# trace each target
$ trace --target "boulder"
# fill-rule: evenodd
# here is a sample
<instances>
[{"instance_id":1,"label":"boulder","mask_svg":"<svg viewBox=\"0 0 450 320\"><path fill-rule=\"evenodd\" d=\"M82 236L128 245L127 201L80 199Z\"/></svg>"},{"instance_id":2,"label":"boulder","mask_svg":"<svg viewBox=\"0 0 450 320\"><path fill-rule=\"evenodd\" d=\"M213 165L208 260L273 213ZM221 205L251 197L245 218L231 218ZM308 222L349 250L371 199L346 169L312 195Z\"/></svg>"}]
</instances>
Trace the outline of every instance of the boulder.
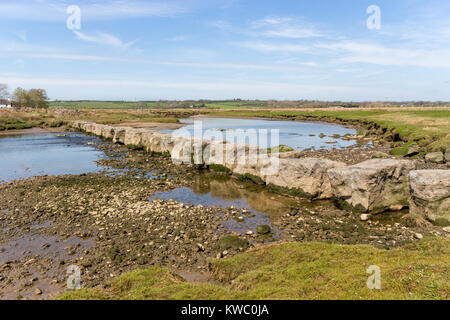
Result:
<instances>
[{"instance_id":1,"label":"boulder","mask_svg":"<svg viewBox=\"0 0 450 320\"><path fill-rule=\"evenodd\" d=\"M446 163L450 163L450 148L448 148L445 153L445 161Z\"/></svg>"},{"instance_id":2,"label":"boulder","mask_svg":"<svg viewBox=\"0 0 450 320\"><path fill-rule=\"evenodd\" d=\"M376 151L372 156L372 158L379 159L388 159L392 157L386 153L378 151Z\"/></svg>"},{"instance_id":3,"label":"boulder","mask_svg":"<svg viewBox=\"0 0 450 320\"><path fill-rule=\"evenodd\" d=\"M104 125L100 124L92 124L92 128L91 133L92 133L97 136L101 137L102 136L102 132Z\"/></svg>"},{"instance_id":4,"label":"boulder","mask_svg":"<svg viewBox=\"0 0 450 320\"><path fill-rule=\"evenodd\" d=\"M333 161L327 159L309 158L301 158L299 159L279 159L279 169L272 174L266 174L264 178L266 184L275 189L281 188L285 192L312 199L327 199L332 198L332 190L330 181L328 177L327 171L333 168L346 167L345 163Z\"/></svg>"},{"instance_id":5,"label":"boulder","mask_svg":"<svg viewBox=\"0 0 450 320\"><path fill-rule=\"evenodd\" d=\"M434 222L443 222L450 223L450 170L419 170L415 171L411 171L409 175L410 179L410 188L411 192L410 207L410 213L413 215L420 216Z\"/></svg>"},{"instance_id":6,"label":"boulder","mask_svg":"<svg viewBox=\"0 0 450 320\"><path fill-rule=\"evenodd\" d=\"M127 128L123 127L116 127L114 131L114 135L113 140L114 143L119 143L124 144L125 140L125 136Z\"/></svg>"},{"instance_id":7,"label":"boulder","mask_svg":"<svg viewBox=\"0 0 450 320\"><path fill-rule=\"evenodd\" d=\"M420 153L420 146L416 143L410 144L407 150L406 155L407 157L411 157L416 155Z\"/></svg>"},{"instance_id":8,"label":"boulder","mask_svg":"<svg viewBox=\"0 0 450 320\"><path fill-rule=\"evenodd\" d=\"M434 153L430 153L425 156L425 161L429 163L435 163L440 164L444 163L444 154L441 152L432 152Z\"/></svg>"},{"instance_id":9,"label":"boulder","mask_svg":"<svg viewBox=\"0 0 450 320\"><path fill-rule=\"evenodd\" d=\"M101 135L103 138L108 139L112 139L114 138L115 128L111 126L105 125L102 128Z\"/></svg>"},{"instance_id":10,"label":"boulder","mask_svg":"<svg viewBox=\"0 0 450 320\"><path fill-rule=\"evenodd\" d=\"M148 131L144 129L128 128L126 128L125 132L124 141L123 143L128 146L130 146L138 148L142 148L143 146L142 142L143 134Z\"/></svg>"},{"instance_id":11,"label":"boulder","mask_svg":"<svg viewBox=\"0 0 450 320\"><path fill-rule=\"evenodd\" d=\"M415 169L415 162L408 160L384 159L372 159L359 164L346 167L341 167L328 170L328 176L333 189L334 197L337 203L341 208L361 213L368 212L378 213L394 209L398 210L408 205L409 193L409 183L408 179L410 171Z\"/></svg>"},{"instance_id":12,"label":"boulder","mask_svg":"<svg viewBox=\"0 0 450 320\"><path fill-rule=\"evenodd\" d=\"M271 229L269 225L258 225L256 230L258 234L263 235L269 234L271 231Z\"/></svg>"}]
</instances>

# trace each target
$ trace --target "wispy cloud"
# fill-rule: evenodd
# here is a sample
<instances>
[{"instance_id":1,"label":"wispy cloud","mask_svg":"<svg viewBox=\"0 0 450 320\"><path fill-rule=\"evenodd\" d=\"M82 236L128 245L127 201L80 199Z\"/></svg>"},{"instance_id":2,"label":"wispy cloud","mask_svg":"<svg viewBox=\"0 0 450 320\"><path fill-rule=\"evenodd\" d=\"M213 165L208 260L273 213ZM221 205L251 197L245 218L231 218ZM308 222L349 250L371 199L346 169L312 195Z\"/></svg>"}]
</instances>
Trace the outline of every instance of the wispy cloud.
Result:
<instances>
[{"instance_id":1,"label":"wispy cloud","mask_svg":"<svg viewBox=\"0 0 450 320\"><path fill-rule=\"evenodd\" d=\"M210 22L207 24L223 31L239 34L252 37L296 39L317 38L323 37L325 36L324 32L319 31L313 24L308 22L304 18L281 17L268 17L253 21L246 26L239 26L233 25L223 20Z\"/></svg>"},{"instance_id":2,"label":"wispy cloud","mask_svg":"<svg viewBox=\"0 0 450 320\"><path fill-rule=\"evenodd\" d=\"M78 39L89 42L95 43L101 45L106 45L114 47L119 48L125 49L131 46L135 41L124 43L122 40L115 36L107 33L102 32L98 32L94 35L88 35L78 31L74 31L74 33L77 37Z\"/></svg>"},{"instance_id":3,"label":"wispy cloud","mask_svg":"<svg viewBox=\"0 0 450 320\"><path fill-rule=\"evenodd\" d=\"M96 1L90 1L79 4L83 19L92 20L102 20L123 19L139 17L157 16L162 17L170 17L187 11L187 9L178 2L170 1L144 1L140 0L120 1L112 1L98 0ZM15 1L0 3L0 11L4 20L54 21L61 21L67 19L66 9L71 4L77 4L63 1L49 0L17 0Z\"/></svg>"},{"instance_id":4,"label":"wispy cloud","mask_svg":"<svg viewBox=\"0 0 450 320\"><path fill-rule=\"evenodd\" d=\"M450 68L450 49L445 49L427 50L411 48L399 48L380 45L375 43L348 41L341 41L333 43L323 43L317 44L313 47L320 49L324 49L335 52L339 56L336 61L344 63L364 63L387 66L408 66L432 68Z\"/></svg>"},{"instance_id":5,"label":"wispy cloud","mask_svg":"<svg viewBox=\"0 0 450 320\"><path fill-rule=\"evenodd\" d=\"M234 42L229 44L241 47L267 53L270 52L291 52L289 53L298 52L304 52L310 49L304 45L292 44L286 44L266 42L251 42L245 41L247 42Z\"/></svg>"},{"instance_id":6,"label":"wispy cloud","mask_svg":"<svg viewBox=\"0 0 450 320\"><path fill-rule=\"evenodd\" d=\"M7 52L7 56L39 59L58 60L84 61L87 62L115 62L139 64L156 65L174 67L199 68L210 69L242 70L265 71L288 72L295 72L302 71L304 69L300 67L316 65L312 62L298 63L288 63L282 64L280 63L268 64L234 63L206 62L194 62L172 61L166 61L121 57L90 55L67 53L40 52L18 51L13 52ZM0 50L0 52L0 58L2 55Z\"/></svg>"},{"instance_id":7,"label":"wispy cloud","mask_svg":"<svg viewBox=\"0 0 450 320\"><path fill-rule=\"evenodd\" d=\"M169 41L174 42L185 41L189 39L189 37L188 36L178 35L180 36L176 36L166 39Z\"/></svg>"},{"instance_id":8,"label":"wispy cloud","mask_svg":"<svg viewBox=\"0 0 450 320\"><path fill-rule=\"evenodd\" d=\"M314 25L305 21L302 19L296 19L289 17L266 17L266 18L252 22L252 27L256 30L255 35L274 38L287 38L294 39L311 38L324 37L323 33L318 31Z\"/></svg>"}]
</instances>

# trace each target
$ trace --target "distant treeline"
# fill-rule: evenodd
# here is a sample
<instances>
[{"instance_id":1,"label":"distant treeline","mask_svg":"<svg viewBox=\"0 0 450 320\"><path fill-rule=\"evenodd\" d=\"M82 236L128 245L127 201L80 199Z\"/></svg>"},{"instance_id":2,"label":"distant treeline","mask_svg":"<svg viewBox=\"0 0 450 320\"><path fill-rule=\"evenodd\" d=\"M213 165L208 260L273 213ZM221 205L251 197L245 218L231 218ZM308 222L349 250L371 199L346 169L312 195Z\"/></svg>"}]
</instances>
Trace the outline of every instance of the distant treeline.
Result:
<instances>
[{"instance_id":1,"label":"distant treeline","mask_svg":"<svg viewBox=\"0 0 450 320\"><path fill-rule=\"evenodd\" d=\"M26 90L20 87L14 90L13 94L8 93L8 86L4 84L0 84L0 101L9 101L12 107L21 108L49 108L48 97L46 90L42 89L32 89Z\"/></svg>"}]
</instances>

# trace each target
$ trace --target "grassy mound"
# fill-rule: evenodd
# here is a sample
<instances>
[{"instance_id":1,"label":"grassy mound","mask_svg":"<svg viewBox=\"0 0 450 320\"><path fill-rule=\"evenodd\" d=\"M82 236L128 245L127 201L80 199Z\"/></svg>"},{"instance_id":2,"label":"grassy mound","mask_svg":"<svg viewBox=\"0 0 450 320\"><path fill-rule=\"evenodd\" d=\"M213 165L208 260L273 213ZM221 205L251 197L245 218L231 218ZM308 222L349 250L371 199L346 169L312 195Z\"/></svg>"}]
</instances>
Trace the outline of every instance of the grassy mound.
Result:
<instances>
[{"instance_id":1,"label":"grassy mound","mask_svg":"<svg viewBox=\"0 0 450 320\"><path fill-rule=\"evenodd\" d=\"M321 243L288 243L266 246L226 259L212 259L210 265L213 279L217 284L192 284L162 267L157 266L149 269L123 274L115 279L110 290L83 289L78 291L64 293L59 299L216 299L226 300L245 299L448 299L450 291L450 239L428 239L399 249L383 250L365 245L350 246ZM372 265L381 267L381 290L368 290L366 283L369 276L365 270Z\"/></svg>"}]
</instances>

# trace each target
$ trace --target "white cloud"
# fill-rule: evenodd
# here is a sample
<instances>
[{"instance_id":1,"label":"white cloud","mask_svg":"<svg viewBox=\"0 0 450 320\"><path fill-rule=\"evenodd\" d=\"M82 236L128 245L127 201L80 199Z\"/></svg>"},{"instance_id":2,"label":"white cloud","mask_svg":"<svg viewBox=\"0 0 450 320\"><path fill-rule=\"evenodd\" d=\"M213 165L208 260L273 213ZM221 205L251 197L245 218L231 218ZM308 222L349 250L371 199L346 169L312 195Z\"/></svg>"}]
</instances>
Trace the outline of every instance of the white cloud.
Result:
<instances>
[{"instance_id":1,"label":"white cloud","mask_svg":"<svg viewBox=\"0 0 450 320\"><path fill-rule=\"evenodd\" d=\"M309 48L303 45L291 44L270 43L266 42L235 42L230 44L262 52L299 52L305 52L309 50Z\"/></svg>"},{"instance_id":2,"label":"white cloud","mask_svg":"<svg viewBox=\"0 0 450 320\"><path fill-rule=\"evenodd\" d=\"M254 21L250 23L250 26L244 27L239 27L222 20L207 23L211 26L215 27L223 31L230 32L252 37L274 38L297 39L315 38L324 37L323 32L318 31L314 25L302 19L296 19L289 17L266 17L266 18Z\"/></svg>"},{"instance_id":3,"label":"white cloud","mask_svg":"<svg viewBox=\"0 0 450 320\"><path fill-rule=\"evenodd\" d=\"M185 41L189 39L189 38L190 37L181 35L179 36L175 36L168 39L166 40L173 42Z\"/></svg>"},{"instance_id":4,"label":"white cloud","mask_svg":"<svg viewBox=\"0 0 450 320\"><path fill-rule=\"evenodd\" d=\"M286 38L295 39L310 38L323 37L323 34L317 30L312 24L307 22L302 19L296 19L289 17L267 17L263 19L255 21L252 24L253 29L257 30L255 35L259 36L275 38Z\"/></svg>"},{"instance_id":5,"label":"white cloud","mask_svg":"<svg viewBox=\"0 0 450 320\"><path fill-rule=\"evenodd\" d=\"M131 42L125 43L122 40L115 36L107 33L102 32L98 32L94 35L88 35L78 31L73 31L77 38L81 40L98 44L102 45L106 45L114 47L119 48L125 49L131 46L134 42L135 41Z\"/></svg>"},{"instance_id":6,"label":"white cloud","mask_svg":"<svg viewBox=\"0 0 450 320\"><path fill-rule=\"evenodd\" d=\"M426 50L420 49L394 48L372 43L348 41L340 41L342 42L316 44L314 48L324 49L332 51L341 56L335 60L344 63L364 63L387 66L408 66L432 68L450 68L450 49L444 49Z\"/></svg>"},{"instance_id":7,"label":"white cloud","mask_svg":"<svg viewBox=\"0 0 450 320\"><path fill-rule=\"evenodd\" d=\"M186 8L175 2L161 1L145 1L141 0L119 1L107 1L103 0L93 1L92 0L80 4L82 19L93 20L107 20L154 16L164 17L173 16L181 13L186 12ZM78 3L71 3L63 1L49 0L19 0L0 3L0 10L3 20L18 20L41 21L64 21L68 16L65 9L70 5Z\"/></svg>"},{"instance_id":8,"label":"white cloud","mask_svg":"<svg viewBox=\"0 0 450 320\"><path fill-rule=\"evenodd\" d=\"M166 61L162 61L146 59L129 58L106 56L88 55L69 53L35 52L24 52L18 51L16 52L7 52L6 55L10 56L27 58L67 60L91 62L118 62L140 64L156 65L178 67L196 68L215 69L227 69L265 71L288 72L293 72L302 71L301 64L297 63L287 64L262 64L240 63L225 63L215 62L211 63L205 62L188 62ZM313 62L305 62L304 66L312 66ZM0 58L2 55L0 50L0 52Z\"/></svg>"},{"instance_id":9,"label":"white cloud","mask_svg":"<svg viewBox=\"0 0 450 320\"><path fill-rule=\"evenodd\" d=\"M183 94L185 98L213 98L230 97L230 92L233 97L241 97L248 98L258 96L264 99L279 98L312 98L319 95L328 94L338 94L342 96L358 91L354 88L339 86L315 85L309 85L280 82L261 82L257 83L224 81L217 79L209 81L199 82L189 81L185 82L175 81L152 81L120 80L51 78L8 77L4 79L0 77L0 81L7 83L12 86L17 86L30 87L37 86L49 88L49 93L54 88L58 92L63 88L76 88L79 93L94 87L100 87L114 90L119 87L124 94L128 90L132 90L146 88L157 90L162 89L167 89L173 97L172 89L177 89L178 94ZM206 92L211 96L205 97Z\"/></svg>"}]
</instances>

